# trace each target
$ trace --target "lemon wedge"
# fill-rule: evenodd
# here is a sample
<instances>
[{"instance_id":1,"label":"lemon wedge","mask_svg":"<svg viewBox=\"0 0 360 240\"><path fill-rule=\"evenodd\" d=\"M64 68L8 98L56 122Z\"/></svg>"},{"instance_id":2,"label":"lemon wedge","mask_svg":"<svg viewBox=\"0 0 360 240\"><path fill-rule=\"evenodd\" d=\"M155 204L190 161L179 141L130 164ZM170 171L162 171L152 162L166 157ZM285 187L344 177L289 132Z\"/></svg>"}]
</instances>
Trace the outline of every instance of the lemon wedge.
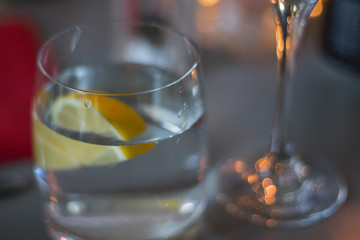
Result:
<instances>
[{"instance_id":1,"label":"lemon wedge","mask_svg":"<svg viewBox=\"0 0 360 240\"><path fill-rule=\"evenodd\" d=\"M131 107L119 100L105 96L91 95L70 94L59 98L54 101L50 108L50 114L52 119L57 126L68 130L93 133L108 137L112 137L120 140L127 141L143 132L146 128L146 123ZM57 170L72 169L84 166L94 166L111 164L127 160L152 149L155 143L148 143L136 145L120 146L110 146L91 144L75 140L62 135L52 130L40 121L34 112L33 120L34 136L34 151L36 163L41 167L51 170Z\"/></svg>"},{"instance_id":2,"label":"lemon wedge","mask_svg":"<svg viewBox=\"0 0 360 240\"><path fill-rule=\"evenodd\" d=\"M146 125L144 121L131 107L119 100L105 96L91 95L70 94L63 97L58 98L53 104L51 108L51 116L57 126L70 130L76 131L97 133L109 137L113 137L122 140L127 141L140 134L146 129Z\"/></svg>"}]
</instances>

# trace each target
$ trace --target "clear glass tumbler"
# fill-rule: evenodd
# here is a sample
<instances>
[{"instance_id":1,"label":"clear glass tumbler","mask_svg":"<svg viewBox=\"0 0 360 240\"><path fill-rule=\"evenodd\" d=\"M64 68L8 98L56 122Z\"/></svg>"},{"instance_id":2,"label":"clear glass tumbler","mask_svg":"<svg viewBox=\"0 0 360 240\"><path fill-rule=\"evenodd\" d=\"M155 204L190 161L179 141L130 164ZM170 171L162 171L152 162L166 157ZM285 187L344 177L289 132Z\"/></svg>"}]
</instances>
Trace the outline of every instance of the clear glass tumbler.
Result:
<instances>
[{"instance_id":1,"label":"clear glass tumbler","mask_svg":"<svg viewBox=\"0 0 360 240\"><path fill-rule=\"evenodd\" d=\"M204 208L204 188L202 183L205 175L207 162L207 132L198 52L190 41L178 33L160 26L142 23L120 22L112 22L71 28L53 37L42 46L38 56L39 71L33 105L33 140L35 165L34 172L44 200L45 216L50 235L54 239L159 239L175 236L192 226Z\"/></svg>"}]
</instances>

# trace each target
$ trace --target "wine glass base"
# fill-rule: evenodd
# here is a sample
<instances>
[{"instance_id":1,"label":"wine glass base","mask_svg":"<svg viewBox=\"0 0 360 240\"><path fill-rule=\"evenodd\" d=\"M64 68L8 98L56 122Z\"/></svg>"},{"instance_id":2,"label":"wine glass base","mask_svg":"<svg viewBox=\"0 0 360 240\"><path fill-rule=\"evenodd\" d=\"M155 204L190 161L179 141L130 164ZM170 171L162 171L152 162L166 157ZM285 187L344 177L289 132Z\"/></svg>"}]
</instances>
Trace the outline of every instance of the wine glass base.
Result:
<instances>
[{"instance_id":1,"label":"wine glass base","mask_svg":"<svg viewBox=\"0 0 360 240\"><path fill-rule=\"evenodd\" d=\"M233 215L249 221L252 223L269 227L306 227L332 215L344 202L347 196L347 185L344 179L328 161L319 155L309 154L296 155L289 163L293 171L291 174L284 173L276 174L280 171L278 166L273 167L273 173L267 171L271 163L264 160L266 155L266 146L254 146L241 149L230 156L218 166L216 175L218 186L216 201L224 205L227 212ZM290 183L294 181L294 177L297 183L295 187Z\"/></svg>"}]
</instances>

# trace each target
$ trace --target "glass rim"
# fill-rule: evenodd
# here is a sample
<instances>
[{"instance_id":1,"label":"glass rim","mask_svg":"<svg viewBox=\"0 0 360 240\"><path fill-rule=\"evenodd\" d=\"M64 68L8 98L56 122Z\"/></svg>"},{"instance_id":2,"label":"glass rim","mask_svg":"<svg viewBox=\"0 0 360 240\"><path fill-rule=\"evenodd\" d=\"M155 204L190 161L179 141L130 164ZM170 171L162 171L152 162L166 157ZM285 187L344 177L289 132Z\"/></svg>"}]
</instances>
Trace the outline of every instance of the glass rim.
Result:
<instances>
[{"instance_id":1,"label":"glass rim","mask_svg":"<svg viewBox=\"0 0 360 240\"><path fill-rule=\"evenodd\" d=\"M180 82L188 76L199 66L200 58L199 50L196 44L189 38L183 34L175 30L157 23L148 23L140 21L107 21L103 22L84 24L75 24L74 26L66 28L65 29L54 34L42 43L38 51L36 62L38 68L43 75L54 83L58 84L67 89L78 93L91 95L112 96L120 96L137 95L155 92L169 87L176 84ZM44 50L50 43L54 42L57 38L77 29L84 29L93 26L102 25L106 24L132 24L155 27L162 30L166 31L171 32L176 35L191 46L192 50L191 52L194 54L194 59L193 63L189 69L183 73L180 77L176 78L169 83L164 85L160 87L154 88L148 90L129 93L109 93L99 92L95 90L86 90L74 87L64 83L51 76L46 70L41 62L42 58L42 54Z\"/></svg>"}]
</instances>

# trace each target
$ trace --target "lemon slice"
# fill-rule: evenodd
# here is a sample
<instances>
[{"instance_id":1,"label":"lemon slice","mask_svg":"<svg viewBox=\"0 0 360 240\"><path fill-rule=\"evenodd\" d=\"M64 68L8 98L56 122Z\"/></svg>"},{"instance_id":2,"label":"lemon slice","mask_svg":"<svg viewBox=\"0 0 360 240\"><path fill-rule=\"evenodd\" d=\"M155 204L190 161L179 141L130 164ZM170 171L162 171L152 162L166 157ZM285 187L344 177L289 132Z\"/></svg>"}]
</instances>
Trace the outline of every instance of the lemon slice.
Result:
<instances>
[{"instance_id":1,"label":"lemon slice","mask_svg":"<svg viewBox=\"0 0 360 240\"><path fill-rule=\"evenodd\" d=\"M131 108L121 101L111 98L103 96L85 96L77 94L71 94L59 98L54 102L50 109L51 116L55 124L65 129L81 132L90 132L127 141L140 134L146 129L146 125L142 118ZM126 160L153 149L154 143L149 143L136 145L120 146L108 146L92 144L79 141L66 137L52 130L41 122L34 112L33 120L34 136L34 151L36 163L41 167L51 170L73 169L83 166L92 166L112 164Z\"/></svg>"},{"instance_id":2,"label":"lemon slice","mask_svg":"<svg viewBox=\"0 0 360 240\"><path fill-rule=\"evenodd\" d=\"M146 125L144 121L131 107L119 100L105 96L91 95L70 94L63 97L58 98L53 104L51 108L51 117L58 126L69 130L85 132L90 132L116 138L122 140L127 141L140 134L146 129Z\"/></svg>"}]
</instances>

